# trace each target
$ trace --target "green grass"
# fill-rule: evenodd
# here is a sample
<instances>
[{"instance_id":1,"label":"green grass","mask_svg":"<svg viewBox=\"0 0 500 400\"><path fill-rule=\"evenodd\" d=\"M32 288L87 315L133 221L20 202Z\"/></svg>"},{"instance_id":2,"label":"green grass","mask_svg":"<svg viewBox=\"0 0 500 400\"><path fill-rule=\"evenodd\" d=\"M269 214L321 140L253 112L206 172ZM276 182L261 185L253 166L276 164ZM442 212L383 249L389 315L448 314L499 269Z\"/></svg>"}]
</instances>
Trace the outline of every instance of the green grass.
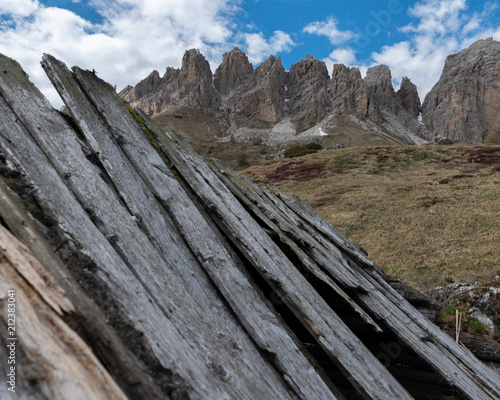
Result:
<instances>
[{"instance_id":1,"label":"green grass","mask_svg":"<svg viewBox=\"0 0 500 400\"><path fill-rule=\"evenodd\" d=\"M447 307L446 307L443 312L443 315L444 317L449 316L455 316L457 311L460 313L464 313L469 311L464 307L460 307L456 305L452 305Z\"/></svg>"},{"instance_id":2,"label":"green grass","mask_svg":"<svg viewBox=\"0 0 500 400\"><path fill-rule=\"evenodd\" d=\"M470 319L468 322L468 323L470 327L474 332L479 334L483 333L486 327L485 326L482 322L476 319Z\"/></svg>"},{"instance_id":3,"label":"green grass","mask_svg":"<svg viewBox=\"0 0 500 400\"><path fill-rule=\"evenodd\" d=\"M442 312L443 321L454 326L456 325L456 313L457 311L462 314L462 330L467 332L471 332L481 334L485 332L486 328L485 324L478 320L474 318L468 317L468 312L470 307L464 304L455 304L447 306Z\"/></svg>"},{"instance_id":4,"label":"green grass","mask_svg":"<svg viewBox=\"0 0 500 400\"><path fill-rule=\"evenodd\" d=\"M286 149L284 154L284 158L292 158L299 157L310 154L313 154L322 149L322 145L314 143L310 143L308 144L302 145L300 144L292 146Z\"/></svg>"},{"instance_id":5,"label":"green grass","mask_svg":"<svg viewBox=\"0 0 500 400\"><path fill-rule=\"evenodd\" d=\"M382 266L389 275L399 277L416 288L426 289L455 282L490 282L500 271L500 203L497 198L500 182L500 147L456 145L448 146L426 145L422 146L370 146L324 151L290 160L273 161L241 171L261 186L275 185L285 193L294 193L309 203L327 220L350 240L360 243L375 263ZM483 162L471 163L471 155L480 154Z\"/></svg>"}]
</instances>

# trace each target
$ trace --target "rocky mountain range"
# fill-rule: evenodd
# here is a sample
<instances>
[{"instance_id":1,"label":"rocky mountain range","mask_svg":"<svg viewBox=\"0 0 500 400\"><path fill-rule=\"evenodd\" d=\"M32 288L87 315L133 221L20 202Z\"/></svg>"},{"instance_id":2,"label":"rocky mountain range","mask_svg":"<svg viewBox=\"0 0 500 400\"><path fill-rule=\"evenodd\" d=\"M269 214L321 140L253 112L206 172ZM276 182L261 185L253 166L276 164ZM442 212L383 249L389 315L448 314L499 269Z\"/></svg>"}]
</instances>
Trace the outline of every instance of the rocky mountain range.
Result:
<instances>
[{"instance_id":1,"label":"rocky mountain range","mask_svg":"<svg viewBox=\"0 0 500 400\"><path fill-rule=\"evenodd\" d=\"M435 135L469 143L481 143L489 133L500 132L499 92L500 80L500 42L490 39L476 41L471 47L447 58L440 80L428 94L422 104L416 87L408 77L403 77L398 92L393 89L391 70L385 64L369 68L364 79L358 69L335 63L331 77L325 63L310 56L294 64L286 71L279 58L271 56L255 69L243 51L237 48L225 54L222 61L213 74L208 62L198 50L194 49L185 52L180 69L167 68L162 77L156 70L135 86L127 86L119 95L155 119L165 128L174 128L184 135L193 127L192 121L198 121L196 129L207 138L216 138L243 142L261 140L267 145L330 136L340 138L356 134L371 135L393 143L420 143L431 140Z\"/></svg>"}]
</instances>

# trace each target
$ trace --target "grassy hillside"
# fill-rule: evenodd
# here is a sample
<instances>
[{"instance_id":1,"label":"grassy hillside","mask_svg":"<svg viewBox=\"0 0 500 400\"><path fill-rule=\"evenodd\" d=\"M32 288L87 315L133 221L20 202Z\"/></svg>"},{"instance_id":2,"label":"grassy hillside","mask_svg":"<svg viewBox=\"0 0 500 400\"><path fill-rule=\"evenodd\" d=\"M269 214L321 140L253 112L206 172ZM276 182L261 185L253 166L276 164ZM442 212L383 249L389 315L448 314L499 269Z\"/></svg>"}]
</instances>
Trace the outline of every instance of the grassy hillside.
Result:
<instances>
[{"instance_id":1,"label":"grassy hillside","mask_svg":"<svg viewBox=\"0 0 500 400\"><path fill-rule=\"evenodd\" d=\"M454 145L450 146L413 146L363 147L324 151L303 157L270 162L263 165L251 167L241 172L262 186L274 185L286 193L293 192L308 202L335 227L349 239L358 243L367 250L371 259L383 267L388 274L422 289L448 284L456 281L479 282L491 281L500 271L500 147Z\"/></svg>"}]
</instances>

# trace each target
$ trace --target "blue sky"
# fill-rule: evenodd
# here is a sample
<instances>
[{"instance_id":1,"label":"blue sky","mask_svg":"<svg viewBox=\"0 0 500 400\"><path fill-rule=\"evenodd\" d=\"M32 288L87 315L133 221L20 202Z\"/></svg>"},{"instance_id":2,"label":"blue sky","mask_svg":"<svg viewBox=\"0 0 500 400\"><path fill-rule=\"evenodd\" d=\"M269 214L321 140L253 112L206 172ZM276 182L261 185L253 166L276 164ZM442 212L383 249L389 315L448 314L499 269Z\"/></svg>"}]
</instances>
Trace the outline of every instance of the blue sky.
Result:
<instances>
[{"instance_id":1,"label":"blue sky","mask_svg":"<svg viewBox=\"0 0 500 400\"><path fill-rule=\"evenodd\" d=\"M370 66L386 63L391 69L396 89L403 76L408 76L418 86L421 100L438 80L447 55L462 50L477 40L493 36L500 41L500 0L483 1L471 0L342 0L53 0L0 0L0 52L19 61L33 80L57 107L61 103L39 65L43 53L50 53L68 64L96 70L101 77L121 89L128 84L135 84L156 68L162 74L167 66L179 67L184 50L198 47L210 62L213 72L222 60L222 54L237 46L246 52L255 67L271 55L280 56L286 69L309 54L325 62L331 72L334 62L359 67L364 74Z\"/></svg>"}]
</instances>

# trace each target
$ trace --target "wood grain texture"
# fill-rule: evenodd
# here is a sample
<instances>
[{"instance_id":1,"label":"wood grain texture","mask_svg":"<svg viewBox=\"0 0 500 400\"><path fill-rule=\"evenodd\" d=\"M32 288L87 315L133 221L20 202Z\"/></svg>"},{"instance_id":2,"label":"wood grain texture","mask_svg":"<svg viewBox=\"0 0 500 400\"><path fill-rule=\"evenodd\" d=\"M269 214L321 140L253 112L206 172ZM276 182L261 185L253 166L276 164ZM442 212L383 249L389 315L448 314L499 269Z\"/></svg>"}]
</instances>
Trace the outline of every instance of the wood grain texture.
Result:
<instances>
[{"instance_id":1,"label":"wood grain texture","mask_svg":"<svg viewBox=\"0 0 500 400\"><path fill-rule=\"evenodd\" d=\"M64 323L60 316L62 312L71 312L74 308L62 289L47 275L45 270L32 253L4 228L0 225L0 307L2 311L0 318L2 323L7 325L6 313L8 301L8 290L15 290L16 327L16 364L11 364L17 369L17 394L8 391L2 392L2 399L16 399L19 393L22 399L26 394L22 387L27 386L26 381L37 382L40 392L33 392L30 398L43 399L48 398L56 400L71 399L98 399L123 400L127 398L106 370L95 357L92 351L78 335ZM5 365L5 357L1 363ZM3 383L2 390L6 387Z\"/></svg>"},{"instance_id":2,"label":"wood grain texture","mask_svg":"<svg viewBox=\"0 0 500 400\"><path fill-rule=\"evenodd\" d=\"M173 163L192 188L196 188L196 192L207 208L216 215L220 227L237 248L244 254L246 258L297 316L304 326L341 369L345 371L361 394L368 398L390 398L397 395L400 399L411 398L406 391L385 369L356 336L351 333L347 327L283 253L272 241L207 165L189 148L180 140L174 140L173 136L157 132L160 140Z\"/></svg>"},{"instance_id":3,"label":"wood grain texture","mask_svg":"<svg viewBox=\"0 0 500 400\"><path fill-rule=\"evenodd\" d=\"M75 67L71 70L50 55L43 56L42 66L66 105L68 116L54 110L14 60L0 55L0 301L5 304L6 287L16 287L23 319L20 330L23 346L22 360L29 365L19 382L24 398L47 399L81 398L216 399L392 399L432 398L500 399L500 381L494 373L425 318L389 285L380 268L299 198L285 196L274 188L260 188L216 160L202 160L179 135L163 132L155 123L120 99L112 87L91 72ZM397 341L402 353L388 366L379 361L378 350L385 341ZM10 395L2 386L0 396Z\"/></svg>"},{"instance_id":4,"label":"wood grain texture","mask_svg":"<svg viewBox=\"0 0 500 400\"><path fill-rule=\"evenodd\" d=\"M92 147L93 151L97 152L113 182L119 187L127 206L142 223L167 259L176 259L175 268L204 310L218 325L219 330L239 341L238 346L245 351L249 351L254 347L233 319L209 284L208 279L203 279L205 270L257 344L263 349L275 355L277 365L286 380L302 398L335 398L309 362L298 351L299 346L289 334L279 319L261 299L249 281L237 267L225 247L169 169L147 140L135 120L129 125L123 124L130 117L122 101L112 95L91 97L95 106L107 108L106 114L99 116L97 111L82 93L74 94L79 90L76 81L89 93L94 93L95 85L101 84L92 76L80 70L73 75L53 58L44 57L45 68L52 80L57 82L56 86ZM265 365L259 365L259 357L255 353L249 357L256 358L251 367L256 372L263 375L251 379L268 379L270 373ZM107 126L127 133L118 145L113 139ZM100 117L110 125L97 126L92 122ZM76 109L72 104L75 98L79 100ZM81 103L87 104L83 113ZM167 240L178 232L174 239ZM244 360L237 360L239 366ZM183 249L183 254L175 254ZM130 183L139 180L134 186ZM183 240L188 244L189 248L184 245Z\"/></svg>"},{"instance_id":5,"label":"wood grain texture","mask_svg":"<svg viewBox=\"0 0 500 400\"><path fill-rule=\"evenodd\" d=\"M281 384L273 385L272 377L277 375L270 369L261 384L255 385L255 376L267 372L262 357L256 357L259 368L241 356L242 349L230 334L224 334L211 324L181 281L150 241L114 192L99 175L101 171L86 158L76 135L59 115L46 106L47 102L26 80L18 82L24 76L16 71L11 74L4 74L0 80L0 92L8 96L12 109L24 125L15 130L0 129L10 137L0 144L22 160L20 164L25 165L27 175L41 187L49 208L61 219L60 223L85 254L93 260L95 270L91 272L105 285L119 308L116 312L123 315L142 336L150 348L151 354L162 366L181 378L192 398L254 398L271 394L277 398L289 398L288 390ZM14 69L12 64L3 59L2 69ZM19 75L17 80L8 79L15 74ZM10 104L1 105L8 108Z\"/></svg>"}]
</instances>

